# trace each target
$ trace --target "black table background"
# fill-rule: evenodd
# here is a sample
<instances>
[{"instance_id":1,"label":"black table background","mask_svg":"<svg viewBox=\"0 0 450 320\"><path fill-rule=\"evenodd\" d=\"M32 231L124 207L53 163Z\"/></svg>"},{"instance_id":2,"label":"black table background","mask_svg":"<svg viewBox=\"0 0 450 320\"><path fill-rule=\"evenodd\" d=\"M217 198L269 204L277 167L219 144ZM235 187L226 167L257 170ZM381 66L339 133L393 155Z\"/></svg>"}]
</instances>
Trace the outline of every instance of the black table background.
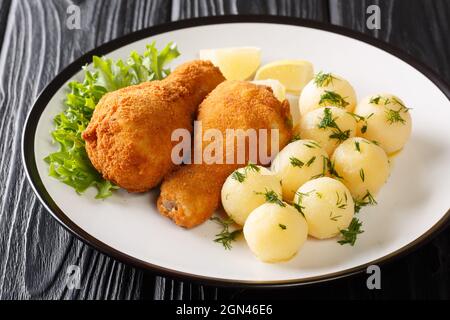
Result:
<instances>
[{"instance_id":1,"label":"black table background","mask_svg":"<svg viewBox=\"0 0 450 320\"><path fill-rule=\"evenodd\" d=\"M20 140L25 117L36 96L59 71L79 56L103 43L136 30L161 23L194 17L229 14L267 14L299 17L339 25L371 35L400 48L428 65L446 81L450 83L450 39L449 34L450 0L260 0L150 0L103 0L79 1L57 0L0 0L0 299L215 299L290 298L294 299L343 298L385 299L394 298L450 298L450 233L448 228L426 245L414 252L382 267L382 290L368 290L366 286L366 274L303 287L280 289L252 289L218 288L162 277L151 272L134 268L103 255L77 239L61 227L39 203L26 179L20 159ZM376 3L381 9L381 30L366 29L366 7ZM66 268L73 264L81 266L81 289L69 290L66 286ZM71 4L79 5L81 10L81 30L70 30L66 27L67 7Z\"/></svg>"}]
</instances>

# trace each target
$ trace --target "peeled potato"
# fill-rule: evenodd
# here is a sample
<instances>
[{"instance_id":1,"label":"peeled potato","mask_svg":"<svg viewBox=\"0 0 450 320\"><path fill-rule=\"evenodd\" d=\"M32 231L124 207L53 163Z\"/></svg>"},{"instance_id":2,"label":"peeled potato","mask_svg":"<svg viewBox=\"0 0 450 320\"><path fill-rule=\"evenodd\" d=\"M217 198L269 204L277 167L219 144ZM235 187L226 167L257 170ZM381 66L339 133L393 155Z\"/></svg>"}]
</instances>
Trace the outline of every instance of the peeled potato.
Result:
<instances>
[{"instance_id":1,"label":"peeled potato","mask_svg":"<svg viewBox=\"0 0 450 320\"><path fill-rule=\"evenodd\" d=\"M273 161L271 167L272 171L282 180L282 188L283 198L287 201L292 201L296 192L299 187L314 176L324 173L326 168L324 161L327 159L327 152L316 142L312 140L297 140L289 144L279 152Z\"/></svg>"},{"instance_id":2,"label":"peeled potato","mask_svg":"<svg viewBox=\"0 0 450 320\"><path fill-rule=\"evenodd\" d=\"M281 180L269 170L263 167L252 165L237 170L227 178L222 188L221 195L222 204L227 214L239 225L244 225L245 221L252 210L265 203L265 196L262 194L268 190L274 191L280 198L282 193L281 184ZM237 178L236 172L241 175Z\"/></svg>"},{"instance_id":3,"label":"peeled potato","mask_svg":"<svg viewBox=\"0 0 450 320\"><path fill-rule=\"evenodd\" d=\"M317 141L328 154L331 155L337 146L345 139L355 136L356 128L356 122L355 118L343 109L335 107L327 107L323 108L319 108L309 112L300 119L300 130L302 138L309 139ZM330 124L325 123L327 119L332 119L336 127Z\"/></svg>"},{"instance_id":4,"label":"peeled potato","mask_svg":"<svg viewBox=\"0 0 450 320\"><path fill-rule=\"evenodd\" d=\"M298 189L294 201L303 213L307 222L309 235L319 239L325 239L334 237L338 235L342 229L346 229L352 220L354 213L354 203L350 192L344 184L337 180L327 177L321 177L307 182Z\"/></svg>"},{"instance_id":5,"label":"peeled potato","mask_svg":"<svg viewBox=\"0 0 450 320\"><path fill-rule=\"evenodd\" d=\"M303 116L312 110L327 106L332 106L339 107L348 111L353 111L356 104L356 94L349 82L341 77L334 74L326 74L320 73L303 88L300 96L299 103L300 114Z\"/></svg>"},{"instance_id":6,"label":"peeled potato","mask_svg":"<svg viewBox=\"0 0 450 320\"><path fill-rule=\"evenodd\" d=\"M362 199L368 195L375 196L386 181L389 175L389 163L388 158L383 149L372 142L360 137L355 137L347 140L337 147L333 155L331 160L334 165L334 169L338 175L342 177L342 181L350 191L352 195L355 199Z\"/></svg>"},{"instance_id":7,"label":"peeled potato","mask_svg":"<svg viewBox=\"0 0 450 320\"><path fill-rule=\"evenodd\" d=\"M287 101L288 100L290 108L290 112L292 119L294 129L296 127L297 127L300 121L300 115L298 105L299 96L291 94L287 94L286 97Z\"/></svg>"},{"instance_id":8,"label":"peeled potato","mask_svg":"<svg viewBox=\"0 0 450 320\"><path fill-rule=\"evenodd\" d=\"M246 221L243 230L244 236L252 252L261 260L265 262L276 262L289 260L295 255L307 239L308 229L307 223L301 214L293 207L287 204L281 206L275 203L265 203L251 212Z\"/></svg>"},{"instance_id":9,"label":"peeled potato","mask_svg":"<svg viewBox=\"0 0 450 320\"><path fill-rule=\"evenodd\" d=\"M358 134L366 139L376 141L389 155L403 148L410 136L412 127L412 123L410 113L401 100L397 97L391 94L383 94L372 95L365 98L357 105L354 112L358 115L365 117L367 120L358 122Z\"/></svg>"}]
</instances>

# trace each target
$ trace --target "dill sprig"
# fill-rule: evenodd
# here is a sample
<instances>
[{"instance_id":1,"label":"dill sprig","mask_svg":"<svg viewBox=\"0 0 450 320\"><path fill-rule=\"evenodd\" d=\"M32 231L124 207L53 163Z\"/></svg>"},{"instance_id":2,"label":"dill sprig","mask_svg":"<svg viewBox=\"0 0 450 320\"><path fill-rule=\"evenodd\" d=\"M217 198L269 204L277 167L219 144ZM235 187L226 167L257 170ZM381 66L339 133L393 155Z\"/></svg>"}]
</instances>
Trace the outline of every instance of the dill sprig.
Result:
<instances>
[{"instance_id":1,"label":"dill sprig","mask_svg":"<svg viewBox=\"0 0 450 320\"><path fill-rule=\"evenodd\" d=\"M354 202L355 209L355 213L358 213L362 207L370 205L376 205L377 203L375 199L369 191L367 190L365 195L360 199L355 199Z\"/></svg>"},{"instance_id":2,"label":"dill sprig","mask_svg":"<svg viewBox=\"0 0 450 320\"><path fill-rule=\"evenodd\" d=\"M347 244L349 244L353 247L357 239L358 234L360 234L364 232L361 228L362 227L362 223L355 217L354 217L351 222L348 228L340 231L342 237L343 238L337 242L342 245Z\"/></svg>"},{"instance_id":3,"label":"dill sprig","mask_svg":"<svg viewBox=\"0 0 450 320\"><path fill-rule=\"evenodd\" d=\"M337 78L330 73L323 73L321 70L319 73L315 75L314 82L315 83L317 87L322 87L327 86L331 83Z\"/></svg>"},{"instance_id":4,"label":"dill sprig","mask_svg":"<svg viewBox=\"0 0 450 320\"><path fill-rule=\"evenodd\" d=\"M327 166L328 158L324 156L322 156L322 172L311 177L311 179L314 179L326 176L327 170Z\"/></svg>"},{"instance_id":5,"label":"dill sprig","mask_svg":"<svg viewBox=\"0 0 450 320\"><path fill-rule=\"evenodd\" d=\"M249 171L260 172L260 168L255 164L251 163L247 163L249 164L245 167L246 172Z\"/></svg>"},{"instance_id":6,"label":"dill sprig","mask_svg":"<svg viewBox=\"0 0 450 320\"><path fill-rule=\"evenodd\" d=\"M341 215L337 215L333 216L333 212L331 211L329 216L330 220L334 221L338 221L339 218L343 216Z\"/></svg>"},{"instance_id":7,"label":"dill sprig","mask_svg":"<svg viewBox=\"0 0 450 320\"><path fill-rule=\"evenodd\" d=\"M298 197L296 202L293 203L294 208L296 208L298 212L305 216L304 211L302 211L306 208L302 205L303 197L309 196L311 193L315 192L315 190L311 190L310 192L304 193L298 191L295 193Z\"/></svg>"},{"instance_id":8,"label":"dill sprig","mask_svg":"<svg viewBox=\"0 0 450 320\"><path fill-rule=\"evenodd\" d=\"M362 142L366 143L367 144L373 144L378 146L379 144L380 143L374 140L363 139Z\"/></svg>"},{"instance_id":9,"label":"dill sprig","mask_svg":"<svg viewBox=\"0 0 450 320\"><path fill-rule=\"evenodd\" d=\"M254 192L259 195L263 195L265 197L265 201L269 203L273 203L278 205L282 207L286 207L286 203L284 202L279 198L277 193L272 190L267 190L267 188L265 192Z\"/></svg>"},{"instance_id":10,"label":"dill sprig","mask_svg":"<svg viewBox=\"0 0 450 320\"><path fill-rule=\"evenodd\" d=\"M364 182L365 180L365 173L363 168L361 168L359 172L361 180Z\"/></svg>"},{"instance_id":11,"label":"dill sprig","mask_svg":"<svg viewBox=\"0 0 450 320\"><path fill-rule=\"evenodd\" d=\"M257 165L252 163L247 163L249 164L245 167L244 168L244 173L242 173L237 170L233 172L232 177L234 179L241 183L244 182L245 178L247 177L247 173L250 171L259 172L260 170L260 169Z\"/></svg>"},{"instance_id":12,"label":"dill sprig","mask_svg":"<svg viewBox=\"0 0 450 320\"><path fill-rule=\"evenodd\" d=\"M294 142L300 140L301 138L300 134L297 133L293 135L290 141L290 142Z\"/></svg>"},{"instance_id":13,"label":"dill sprig","mask_svg":"<svg viewBox=\"0 0 450 320\"><path fill-rule=\"evenodd\" d=\"M303 210L305 209L305 207L298 204L297 203L293 203L293 207L301 214L302 214L303 217L305 217Z\"/></svg>"},{"instance_id":14,"label":"dill sprig","mask_svg":"<svg viewBox=\"0 0 450 320\"><path fill-rule=\"evenodd\" d=\"M354 142L356 151L361 152L360 146L360 142L358 141L356 141Z\"/></svg>"},{"instance_id":15,"label":"dill sprig","mask_svg":"<svg viewBox=\"0 0 450 320\"><path fill-rule=\"evenodd\" d=\"M361 116L352 112L347 112L347 114L351 115L356 121L357 123L361 121L365 121L367 119L363 116Z\"/></svg>"},{"instance_id":16,"label":"dill sprig","mask_svg":"<svg viewBox=\"0 0 450 320\"><path fill-rule=\"evenodd\" d=\"M367 117L361 116L357 114L350 112L346 112L350 115L355 119L358 124L361 120L363 123L363 124L361 127L361 133L364 134L367 130L368 126L368 122L367 120L375 114L373 113L369 114Z\"/></svg>"},{"instance_id":17,"label":"dill sprig","mask_svg":"<svg viewBox=\"0 0 450 320\"><path fill-rule=\"evenodd\" d=\"M342 176L339 175L335 168L335 163L328 158L327 159L327 163L328 171L331 176L336 178L339 179L343 179Z\"/></svg>"},{"instance_id":18,"label":"dill sprig","mask_svg":"<svg viewBox=\"0 0 450 320\"><path fill-rule=\"evenodd\" d=\"M230 218L226 219L222 219L219 217L215 216L210 218L210 220L214 221L220 225L221 225L223 229L222 229L220 233L216 234L215 237L214 242L219 243L221 243L226 250L230 250L232 247L231 243L236 240L237 236L241 233L242 233L242 230L238 229L233 231L230 231L230 226L234 224L234 221Z\"/></svg>"},{"instance_id":19,"label":"dill sprig","mask_svg":"<svg viewBox=\"0 0 450 320\"><path fill-rule=\"evenodd\" d=\"M336 139L340 142L342 142L349 138L350 134L350 130L342 131L339 127L335 121L338 117L333 118L332 112L330 108L325 108L323 117L318 125L318 128L322 129L331 128L332 130L332 134L328 137L331 139Z\"/></svg>"},{"instance_id":20,"label":"dill sprig","mask_svg":"<svg viewBox=\"0 0 450 320\"><path fill-rule=\"evenodd\" d=\"M407 113L410 109L405 106L399 99L395 97L391 97L391 98L378 95L379 96L372 97L369 102L373 104L380 105L384 105L385 107L386 108L385 112L386 118L389 124L399 123L404 124L406 122L402 117L400 113L402 112ZM386 107L389 104L394 105L398 105L399 107L396 111L396 109Z\"/></svg>"},{"instance_id":21,"label":"dill sprig","mask_svg":"<svg viewBox=\"0 0 450 320\"><path fill-rule=\"evenodd\" d=\"M401 108L397 110L386 108L385 115L386 113L386 118L389 124L399 123L404 124L405 124L406 121L401 117L400 113L402 110L402 108Z\"/></svg>"},{"instance_id":22,"label":"dill sprig","mask_svg":"<svg viewBox=\"0 0 450 320\"><path fill-rule=\"evenodd\" d=\"M297 158L295 157L290 157L289 159L292 166L302 168L304 166L304 162L303 162Z\"/></svg>"},{"instance_id":23,"label":"dill sprig","mask_svg":"<svg viewBox=\"0 0 450 320\"><path fill-rule=\"evenodd\" d=\"M321 148L320 143L319 145L316 141L310 140L308 140L305 144L304 142L304 146L306 146L308 148Z\"/></svg>"},{"instance_id":24,"label":"dill sprig","mask_svg":"<svg viewBox=\"0 0 450 320\"><path fill-rule=\"evenodd\" d=\"M336 190L337 202L336 200L336 205L338 209L345 209L347 208L348 200L347 194L345 191L343 197L340 197L338 192Z\"/></svg>"},{"instance_id":25,"label":"dill sprig","mask_svg":"<svg viewBox=\"0 0 450 320\"><path fill-rule=\"evenodd\" d=\"M386 105L390 103L391 102L389 97L384 97L380 95L376 95L378 96L371 97L371 100L370 98L369 103L379 105Z\"/></svg>"},{"instance_id":26,"label":"dill sprig","mask_svg":"<svg viewBox=\"0 0 450 320\"><path fill-rule=\"evenodd\" d=\"M342 108L345 108L349 103L342 96L337 93L333 91L325 90L325 92L320 96L319 105L323 106L324 105L330 105Z\"/></svg>"},{"instance_id":27,"label":"dill sprig","mask_svg":"<svg viewBox=\"0 0 450 320\"><path fill-rule=\"evenodd\" d=\"M350 130L345 130L347 131L340 131L332 133L329 137L331 139L335 139L341 142L342 142L348 139L350 135Z\"/></svg>"},{"instance_id":28,"label":"dill sprig","mask_svg":"<svg viewBox=\"0 0 450 320\"><path fill-rule=\"evenodd\" d=\"M333 118L332 112L330 108L324 108L324 114L319 124L318 123L318 128L323 129L330 127L331 128L336 128L338 127L335 121L338 118Z\"/></svg>"},{"instance_id":29,"label":"dill sprig","mask_svg":"<svg viewBox=\"0 0 450 320\"><path fill-rule=\"evenodd\" d=\"M314 161L315 161L316 157L317 156L313 156L312 158L307 161L306 166L307 167L311 166Z\"/></svg>"},{"instance_id":30,"label":"dill sprig","mask_svg":"<svg viewBox=\"0 0 450 320\"><path fill-rule=\"evenodd\" d=\"M396 104L402 107L402 110L403 108L406 113L407 111L411 109L409 108L407 108L400 100L395 97L392 97L392 101Z\"/></svg>"},{"instance_id":31,"label":"dill sprig","mask_svg":"<svg viewBox=\"0 0 450 320\"><path fill-rule=\"evenodd\" d=\"M234 171L236 172L233 172L232 177L234 179L241 183L245 180L246 175L238 171Z\"/></svg>"}]
</instances>

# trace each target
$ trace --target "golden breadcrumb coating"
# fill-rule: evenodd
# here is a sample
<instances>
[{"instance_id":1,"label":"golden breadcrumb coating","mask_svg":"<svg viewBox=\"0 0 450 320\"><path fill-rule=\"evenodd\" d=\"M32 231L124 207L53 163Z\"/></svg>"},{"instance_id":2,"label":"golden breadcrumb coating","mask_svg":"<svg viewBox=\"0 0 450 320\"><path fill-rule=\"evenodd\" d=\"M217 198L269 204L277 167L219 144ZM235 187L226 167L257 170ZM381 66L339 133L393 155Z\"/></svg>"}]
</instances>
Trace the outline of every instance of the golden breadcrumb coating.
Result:
<instances>
[{"instance_id":1,"label":"golden breadcrumb coating","mask_svg":"<svg viewBox=\"0 0 450 320\"><path fill-rule=\"evenodd\" d=\"M178 128L192 129L192 121L199 105L209 92L213 90L218 84L225 80L218 68L213 66L210 62L198 60L183 64L177 68L165 80L147 82L127 87L105 94L97 105L90 123L82 135L86 143L86 150L93 165L106 179L131 192L142 192L158 185L164 176L175 167L171 159L171 151L176 142L171 142L171 133Z\"/></svg>"},{"instance_id":2,"label":"golden breadcrumb coating","mask_svg":"<svg viewBox=\"0 0 450 320\"><path fill-rule=\"evenodd\" d=\"M202 120L203 135L207 129L219 129L224 138L223 147L226 151L226 145L233 143L234 147L228 149L234 152L232 156L236 157L236 139L226 139L226 129L268 129L279 128L279 148L285 147L291 137L291 120L289 110L289 105L287 101L281 102L275 98L270 87L260 86L245 81L225 81L216 87L201 104L199 108L198 120ZM191 164L180 167L165 178L161 186L161 193L157 203L159 211L164 215L169 217L178 225L189 228L193 227L207 220L219 206L221 188L226 178L236 169L245 165L249 161L248 143L245 164ZM203 151L210 142L203 142ZM258 135L258 148L262 146ZM264 151L270 152L270 142L268 148Z\"/></svg>"}]
</instances>

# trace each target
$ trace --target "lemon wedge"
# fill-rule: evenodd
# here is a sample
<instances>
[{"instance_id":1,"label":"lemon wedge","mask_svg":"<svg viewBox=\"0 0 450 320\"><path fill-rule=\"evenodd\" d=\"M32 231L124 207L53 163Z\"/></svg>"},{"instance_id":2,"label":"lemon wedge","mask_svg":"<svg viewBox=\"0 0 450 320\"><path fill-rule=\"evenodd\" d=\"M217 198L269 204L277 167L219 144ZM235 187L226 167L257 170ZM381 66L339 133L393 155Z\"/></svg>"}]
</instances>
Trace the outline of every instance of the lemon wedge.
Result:
<instances>
[{"instance_id":1,"label":"lemon wedge","mask_svg":"<svg viewBox=\"0 0 450 320\"><path fill-rule=\"evenodd\" d=\"M261 61L261 52L260 48L254 47L229 47L231 48L209 49L204 49L199 51L199 57L203 60L209 60L220 69L222 73L227 80L247 80L251 78L260 65Z\"/></svg>"},{"instance_id":2,"label":"lemon wedge","mask_svg":"<svg viewBox=\"0 0 450 320\"><path fill-rule=\"evenodd\" d=\"M303 88L313 77L313 66L310 62L303 60L279 60L262 66L257 72L255 76L255 80L276 79L280 81L285 87L287 91L295 94L299 94Z\"/></svg>"},{"instance_id":3,"label":"lemon wedge","mask_svg":"<svg viewBox=\"0 0 450 320\"><path fill-rule=\"evenodd\" d=\"M258 85L262 85L269 86L272 90L274 95L277 99L281 101L285 100L286 96L286 90L283 84L279 81L275 79L267 79L265 80L258 80L250 81L253 83Z\"/></svg>"}]
</instances>

